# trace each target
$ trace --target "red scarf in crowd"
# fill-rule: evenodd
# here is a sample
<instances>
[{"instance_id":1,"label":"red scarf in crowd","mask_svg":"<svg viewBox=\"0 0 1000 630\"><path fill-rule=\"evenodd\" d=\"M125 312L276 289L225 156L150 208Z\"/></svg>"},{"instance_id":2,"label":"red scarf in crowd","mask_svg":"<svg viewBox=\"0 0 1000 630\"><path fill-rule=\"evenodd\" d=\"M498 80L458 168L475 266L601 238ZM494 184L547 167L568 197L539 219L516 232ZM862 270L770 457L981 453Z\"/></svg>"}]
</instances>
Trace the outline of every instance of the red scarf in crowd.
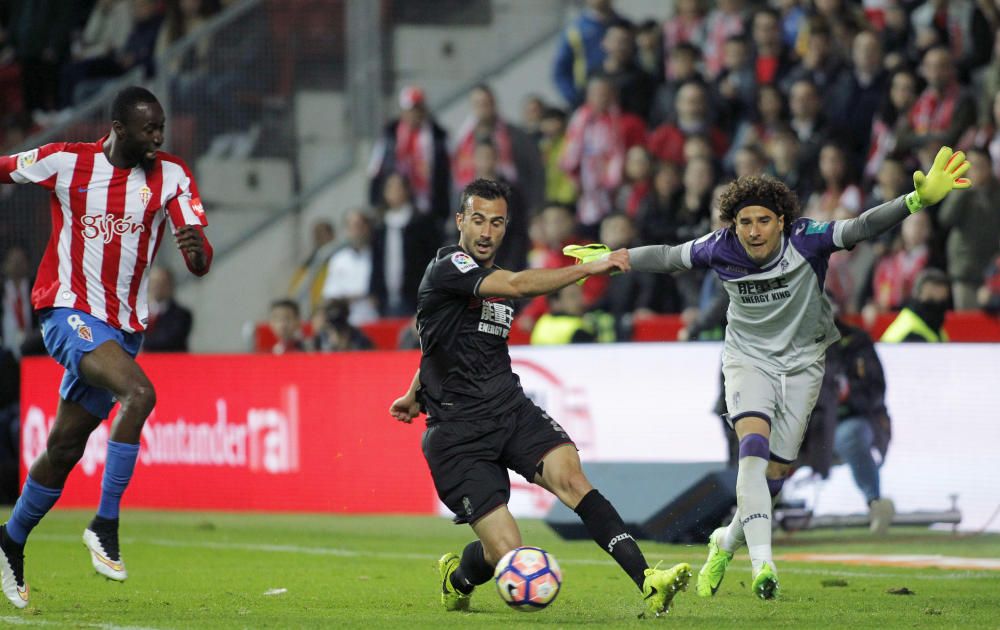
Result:
<instances>
[{"instance_id":1,"label":"red scarf in crowd","mask_svg":"<svg viewBox=\"0 0 1000 630\"><path fill-rule=\"evenodd\" d=\"M954 81L940 97L933 89L927 88L916 101L910 113L910 122L912 127L917 134L935 133L947 130L950 126L959 94L959 86Z\"/></svg>"},{"instance_id":2,"label":"red scarf in crowd","mask_svg":"<svg viewBox=\"0 0 1000 630\"><path fill-rule=\"evenodd\" d=\"M433 142L430 124L425 124L418 128L413 128L404 121L399 121L396 130L395 165L397 171L406 177L409 181L417 206L424 210L429 208L431 193L431 169L433 161Z\"/></svg>"},{"instance_id":3,"label":"red scarf in crowd","mask_svg":"<svg viewBox=\"0 0 1000 630\"><path fill-rule=\"evenodd\" d=\"M626 148L625 134L623 130L621 110L616 106L603 113L595 113L589 105L584 104L573 114L566 133L566 144L560 167L579 182L581 192L577 214L579 222L589 225L599 222L611 209L611 193L621 184Z\"/></svg>"},{"instance_id":4,"label":"red scarf in crowd","mask_svg":"<svg viewBox=\"0 0 1000 630\"><path fill-rule=\"evenodd\" d=\"M474 116L470 116L464 122L458 133L454 150L452 154L452 172L456 188L461 189L475 179L476 173L474 161L475 147L478 141L476 130L480 121ZM513 183L517 181L517 173L514 161L512 145L509 129L505 122L497 118L490 139L497 151L498 158L497 172L508 181Z\"/></svg>"}]
</instances>

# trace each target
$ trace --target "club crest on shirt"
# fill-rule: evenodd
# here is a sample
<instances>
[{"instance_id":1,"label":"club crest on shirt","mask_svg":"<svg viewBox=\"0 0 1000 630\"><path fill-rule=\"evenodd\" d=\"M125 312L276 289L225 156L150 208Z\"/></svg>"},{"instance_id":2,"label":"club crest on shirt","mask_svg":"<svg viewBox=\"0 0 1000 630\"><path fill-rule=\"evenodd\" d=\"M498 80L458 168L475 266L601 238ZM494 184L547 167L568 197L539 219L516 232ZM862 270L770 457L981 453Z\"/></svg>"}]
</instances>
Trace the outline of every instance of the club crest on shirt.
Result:
<instances>
[{"instance_id":1,"label":"club crest on shirt","mask_svg":"<svg viewBox=\"0 0 1000 630\"><path fill-rule=\"evenodd\" d=\"M30 151L20 153L17 158L17 170L21 170L29 167L33 165L37 162L39 152L37 148Z\"/></svg>"},{"instance_id":2,"label":"club crest on shirt","mask_svg":"<svg viewBox=\"0 0 1000 630\"><path fill-rule=\"evenodd\" d=\"M469 255L464 252L455 252L451 257L451 261L460 272L464 274L473 269L477 268L478 264Z\"/></svg>"},{"instance_id":3,"label":"club crest on shirt","mask_svg":"<svg viewBox=\"0 0 1000 630\"><path fill-rule=\"evenodd\" d=\"M152 190L147 186L143 186L139 191L139 198L143 208L147 208L150 200L152 196Z\"/></svg>"}]
</instances>

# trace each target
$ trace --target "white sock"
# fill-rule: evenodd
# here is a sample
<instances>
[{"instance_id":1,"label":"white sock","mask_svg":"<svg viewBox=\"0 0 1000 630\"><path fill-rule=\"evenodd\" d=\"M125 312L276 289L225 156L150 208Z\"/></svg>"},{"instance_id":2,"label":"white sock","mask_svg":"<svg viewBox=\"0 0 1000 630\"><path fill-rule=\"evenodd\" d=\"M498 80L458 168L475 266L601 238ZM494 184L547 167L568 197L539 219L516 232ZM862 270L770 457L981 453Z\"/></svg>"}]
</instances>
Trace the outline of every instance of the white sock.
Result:
<instances>
[{"instance_id":1,"label":"white sock","mask_svg":"<svg viewBox=\"0 0 1000 630\"><path fill-rule=\"evenodd\" d=\"M747 456L739 460L737 484L737 496L738 508L737 515L740 520L750 555L754 576L760 570L765 561L773 566L771 543L771 498L766 481L765 474L768 462L761 457Z\"/></svg>"},{"instance_id":2,"label":"white sock","mask_svg":"<svg viewBox=\"0 0 1000 630\"><path fill-rule=\"evenodd\" d=\"M719 541L719 545L725 552L734 553L744 546L746 542L743 528L738 509L732 520L723 533Z\"/></svg>"}]
</instances>

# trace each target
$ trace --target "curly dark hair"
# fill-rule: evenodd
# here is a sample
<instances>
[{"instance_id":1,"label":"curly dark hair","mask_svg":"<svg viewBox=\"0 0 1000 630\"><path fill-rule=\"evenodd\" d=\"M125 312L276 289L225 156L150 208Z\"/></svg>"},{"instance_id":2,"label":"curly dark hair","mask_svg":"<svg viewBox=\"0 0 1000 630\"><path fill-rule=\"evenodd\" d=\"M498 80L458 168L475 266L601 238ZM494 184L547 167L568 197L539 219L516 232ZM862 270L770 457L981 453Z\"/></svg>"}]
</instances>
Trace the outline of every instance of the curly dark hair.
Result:
<instances>
[{"instance_id":1,"label":"curly dark hair","mask_svg":"<svg viewBox=\"0 0 1000 630\"><path fill-rule=\"evenodd\" d=\"M790 234L793 221L797 218L800 212L798 196L781 181L767 175L759 176L754 175L740 178L730 184L719 199L719 214L723 221L735 226L737 213L744 207L748 207L746 201L756 201L760 203L749 205L762 205L784 219L784 233Z\"/></svg>"}]
</instances>

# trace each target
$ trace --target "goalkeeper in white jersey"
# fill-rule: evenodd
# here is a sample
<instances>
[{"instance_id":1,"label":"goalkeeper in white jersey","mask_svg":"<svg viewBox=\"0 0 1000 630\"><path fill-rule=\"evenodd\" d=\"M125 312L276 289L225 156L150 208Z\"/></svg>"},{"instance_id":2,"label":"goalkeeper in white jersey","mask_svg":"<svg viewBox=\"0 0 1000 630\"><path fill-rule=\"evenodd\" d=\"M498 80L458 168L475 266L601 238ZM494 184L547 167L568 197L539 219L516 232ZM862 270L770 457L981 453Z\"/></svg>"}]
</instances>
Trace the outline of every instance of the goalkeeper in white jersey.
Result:
<instances>
[{"instance_id":1,"label":"goalkeeper in white jersey","mask_svg":"<svg viewBox=\"0 0 1000 630\"><path fill-rule=\"evenodd\" d=\"M723 363L728 418L739 439L737 513L730 525L714 531L709 540L709 557L698 578L698 595L711 596L717 591L735 551L746 543L752 563L752 593L769 600L778 593L778 580L771 549L771 508L801 444L821 386L826 348L840 338L823 287L830 254L885 232L922 208L939 203L953 189L968 188L972 183L963 176L970 166L962 153L943 146L926 176L920 171L914 173L915 191L864 212L857 218L823 223L800 217L797 196L778 180L757 176L741 178L730 185L720 200L719 213L731 226L678 246L658 245L629 249L632 270L663 273L698 268L712 269L719 275L730 297ZM574 254L587 261L600 254L593 245Z\"/></svg>"}]
</instances>

